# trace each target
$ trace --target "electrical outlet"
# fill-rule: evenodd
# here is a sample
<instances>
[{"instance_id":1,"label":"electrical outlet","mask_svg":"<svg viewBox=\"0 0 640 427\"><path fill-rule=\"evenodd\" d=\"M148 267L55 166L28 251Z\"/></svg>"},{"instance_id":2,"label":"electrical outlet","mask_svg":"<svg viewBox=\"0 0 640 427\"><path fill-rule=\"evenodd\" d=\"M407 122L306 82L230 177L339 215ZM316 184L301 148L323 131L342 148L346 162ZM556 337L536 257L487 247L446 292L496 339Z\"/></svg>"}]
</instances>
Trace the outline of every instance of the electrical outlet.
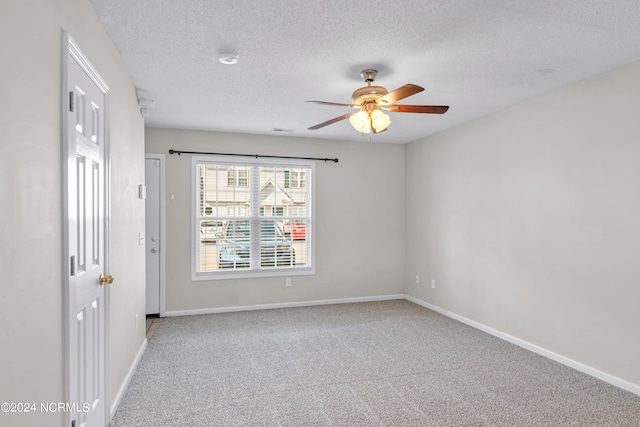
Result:
<instances>
[{"instance_id":1,"label":"electrical outlet","mask_svg":"<svg viewBox=\"0 0 640 427\"><path fill-rule=\"evenodd\" d=\"M420 276L416 274L415 277L415 283L418 284L420 283Z\"/></svg>"},{"instance_id":2,"label":"electrical outlet","mask_svg":"<svg viewBox=\"0 0 640 427\"><path fill-rule=\"evenodd\" d=\"M289 277L288 276L285 280L285 287L291 287L292 285L291 278Z\"/></svg>"},{"instance_id":3,"label":"electrical outlet","mask_svg":"<svg viewBox=\"0 0 640 427\"><path fill-rule=\"evenodd\" d=\"M435 279L432 279L431 281L431 285L432 289L435 289L436 287L436 283Z\"/></svg>"}]
</instances>

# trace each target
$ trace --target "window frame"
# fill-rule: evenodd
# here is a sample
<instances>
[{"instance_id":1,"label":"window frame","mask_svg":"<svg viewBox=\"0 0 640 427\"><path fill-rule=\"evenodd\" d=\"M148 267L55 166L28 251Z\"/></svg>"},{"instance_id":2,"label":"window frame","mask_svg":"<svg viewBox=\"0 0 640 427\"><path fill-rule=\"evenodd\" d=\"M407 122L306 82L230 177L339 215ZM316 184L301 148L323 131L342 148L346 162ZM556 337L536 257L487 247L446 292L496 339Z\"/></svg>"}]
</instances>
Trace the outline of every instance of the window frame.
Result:
<instances>
[{"instance_id":1,"label":"window frame","mask_svg":"<svg viewBox=\"0 0 640 427\"><path fill-rule=\"evenodd\" d=\"M315 274L315 176L315 162L311 160L297 159L265 159L261 158L249 159L240 159L214 155L199 155L192 156L191 171L192 178L191 191L191 261L191 281L202 281L267 277L285 277ZM234 174L237 179L237 167L247 167L257 172L260 167L289 168L305 168L305 183L306 199L305 203L307 214L304 219L306 223L306 265L299 267L267 268L259 266L247 269L237 270L219 270L202 272L197 270L200 257L200 221L208 219L200 215L199 208L200 199L199 194L201 183L199 168L202 163L223 164L234 167ZM249 170L248 186L252 199L251 210L246 219L250 221L255 221L281 218L286 219L290 217L260 215L259 202L260 183L259 178L252 178L253 171ZM258 187L253 188L254 184Z\"/></svg>"}]
</instances>

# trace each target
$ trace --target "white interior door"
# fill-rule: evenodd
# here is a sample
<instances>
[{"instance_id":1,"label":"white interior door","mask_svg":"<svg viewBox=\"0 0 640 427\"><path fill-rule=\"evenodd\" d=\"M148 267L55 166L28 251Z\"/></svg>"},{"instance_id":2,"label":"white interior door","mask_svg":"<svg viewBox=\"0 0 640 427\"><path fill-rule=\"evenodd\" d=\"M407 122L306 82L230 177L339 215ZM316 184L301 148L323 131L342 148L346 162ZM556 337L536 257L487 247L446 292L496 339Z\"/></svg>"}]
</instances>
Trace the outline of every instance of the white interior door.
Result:
<instances>
[{"instance_id":1,"label":"white interior door","mask_svg":"<svg viewBox=\"0 0 640 427\"><path fill-rule=\"evenodd\" d=\"M162 261L162 239L162 229L161 225L162 205L162 175L163 158L157 155L148 155L145 159L145 178L146 192L145 209L146 257L146 314L155 314L164 315L161 305Z\"/></svg>"},{"instance_id":2,"label":"white interior door","mask_svg":"<svg viewBox=\"0 0 640 427\"><path fill-rule=\"evenodd\" d=\"M66 221L65 262L68 266L66 281L67 392L71 409L68 413L68 425L77 427L88 426L104 426L107 422L107 385L105 363L107 341L105 331L107 311L105 301L105 284L106 243L105 174L105 153L107 121L107 87L93 70L70 37L66 60L68 98L66 122L64 171L66 177L64 190Z\"/></svg>"}]
</instances>

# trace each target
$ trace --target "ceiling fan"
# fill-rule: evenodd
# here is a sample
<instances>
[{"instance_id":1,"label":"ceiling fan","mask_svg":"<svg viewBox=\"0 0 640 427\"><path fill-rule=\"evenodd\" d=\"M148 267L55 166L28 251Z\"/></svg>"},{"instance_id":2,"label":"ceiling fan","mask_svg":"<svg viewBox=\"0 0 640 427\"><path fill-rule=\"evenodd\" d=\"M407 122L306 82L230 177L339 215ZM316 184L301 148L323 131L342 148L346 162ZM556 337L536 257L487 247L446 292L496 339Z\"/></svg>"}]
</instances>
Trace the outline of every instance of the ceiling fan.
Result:
<instances>
[{"instance_id":1,"label":"ceiling fan","mask_svg":"<svg viewBox=\"0 0 640 427\"><path fill-rule=\"evenodd\" d=\"M392 112L409 113L443 114L450 108L445 106L405 105L395 104L400 100L421 92L425 88L412 84L407 84L389 93L383 86L375 86L371 84L375 79L378 71L371 69L367 69L361 72L361 76L368 85L355 90L352 95L353 104L347 104L319 101L305 101L312 103L335 106L340 106L359 109L359 111L346 114L308 128L310 130L316 130L348 118L352 126L361 133L378 133L386 131L391 121L388 115L384 111Z\"/></svg>"}]
</instances>

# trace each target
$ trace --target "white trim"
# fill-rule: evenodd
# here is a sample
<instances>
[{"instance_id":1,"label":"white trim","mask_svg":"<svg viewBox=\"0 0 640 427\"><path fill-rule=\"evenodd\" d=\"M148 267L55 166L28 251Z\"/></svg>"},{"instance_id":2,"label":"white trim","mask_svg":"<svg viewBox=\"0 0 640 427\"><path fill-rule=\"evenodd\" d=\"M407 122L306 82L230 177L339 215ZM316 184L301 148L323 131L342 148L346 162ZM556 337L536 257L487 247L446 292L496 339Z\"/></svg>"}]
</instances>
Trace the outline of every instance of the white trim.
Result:
<instances>
[{"instance_id":1,"label":"white trim","mask_svg":"<svg viewBox=\"0 0 640 427\"><path fill-rule=\"evenodd\" d=\"M166 235L165 233L166 227L165 215L166 211L165 184L165 154L145 153L145 159L154 159L160 161L160 181L159 185L160 207L160 285L160 297L159 317L165 317L166 299L166 247L165 243Z\"/></svg>"},{"instance_id":2,"label":"white trim","mask_svg":"<svg viewBox=\"0 0 640 427\"><path fill-rule=\"evenodd\" d=\"M109 420L111 420L115 414L126 390L127 389L132 378L147 347L148 340L145 338L125 378L125 381L121 385L115 397L110 409L110 416Z\"/></svg>"},{"instance_id":3,"label":"white trim","mask_svg":"<svg viewBox=\"0 0 640 427\"><path fill-rule=\"evenodd\" d=\"M105 94L109 92L109 87L97 72L89 60L82 52L78 45L68 32L64 30L64 34L68 44L68 54L72 56L87 73L92 80L99 88Z\"/></svg>"},{"instance_id":4,"label":"white trim","mask_svg":"<svg viewBox=\"0 0 640 427\"><path fill-rule=\"evenodd\" d=\"M255 269L247 270L225 271L224 273L208 272L198 272L192 271L192 282L239 279L254 278L283 277L298 276L309 276L315 274L315 269L312 267L297 268L293 267L287 267L279 269L274 268L272 269L253 270ZM194 252L197 249L192 248ZM270 219L274 217L269 217Z\"/></svg>"},{"instance_id":5,"label":"white trim","mask_svg":"<svg viewBox=\"0 0 640 427\"><path fill-rule=\"evenodd\" d=\"M67 111L69 111L68 80L70 41L70 34L66 31L62 31L61 68L61 108L60 112L61 136L61 185L62 207L61 211L62 229L62 264L61 269L62 273L64 322L64 392L66 401L70 401L71 380L70 376L71 368L71 360L69 352L70 342L69 314L70 310L70 291L69 262L70 256L69 233L69 193L67 189L69 185L68 166L65 166L67 161L69 152L68 141L68 124ZM65 425L70 425L71 419L71 413L65 412Z\"/></svg>"},{"instance_id":6,"label":"white trim","mask_svg":"<svg viewBox=\"0 0 640 427\"><path fill-rule=\"evenodd\" d=\"M403 296L409 301L434 311L453 319L466 324L494 336L555 361L606 382L610 384L640 396L640 386L602 371L549 350L516 337L494 329L476 321L464 317L409 295Z\"/></svg>"},{"instance_id":7,"label":"white trim","mask_svg":"<svg viewBox=\"0 0 640 427\"><path fill-rule=\"evenodd\" d=\"M237 306L201 309L168 311L164 314L168 317L196 315L248 311L263 310L285 308L290 308L312 306L368 302L405 299L405 294L393 294L391 295L386 295L362 297L317 300L282 303L261 304L245 306Z\"/></svg>"}]
</instances>

